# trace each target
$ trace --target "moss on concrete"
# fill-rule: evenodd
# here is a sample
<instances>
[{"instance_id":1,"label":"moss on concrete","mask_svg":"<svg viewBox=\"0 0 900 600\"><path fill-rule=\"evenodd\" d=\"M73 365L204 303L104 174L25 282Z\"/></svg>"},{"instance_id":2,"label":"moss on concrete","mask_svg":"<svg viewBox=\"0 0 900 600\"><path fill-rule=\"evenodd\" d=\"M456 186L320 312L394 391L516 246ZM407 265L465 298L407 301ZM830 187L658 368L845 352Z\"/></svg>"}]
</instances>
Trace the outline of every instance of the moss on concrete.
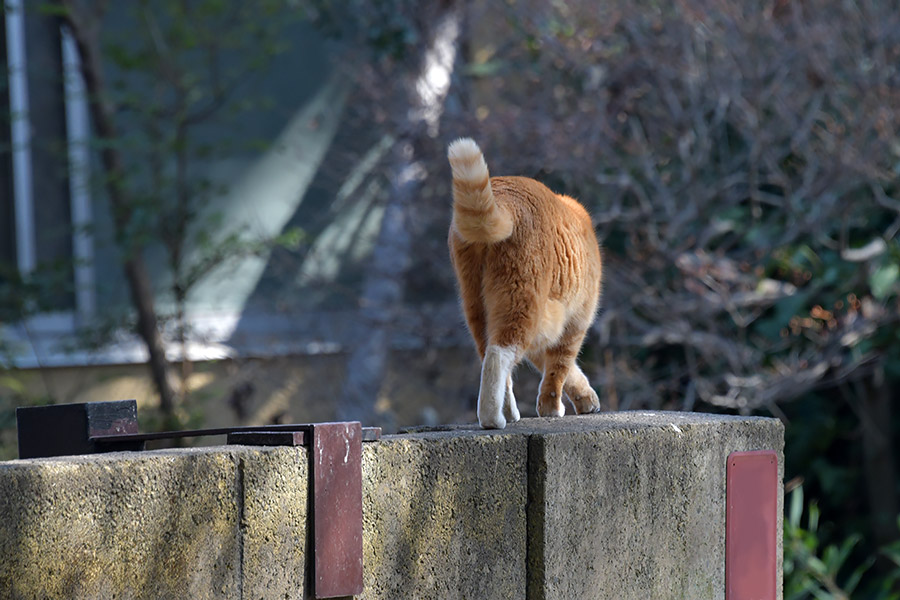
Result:
<instances>
[{"instance_id":1,"label":"moss on concrete","mask_svg":"<svg viewBox=\"0 0 900 600\"><path fill-rule=\"evenodd\" d=\"M17 599L72 598L222 598L236 595L238 579L237 498L233 457L227 453L198 451L123 454L0 463L0 514L4 520L0 532L0 597Z\"/></svg>"}]
</instances>

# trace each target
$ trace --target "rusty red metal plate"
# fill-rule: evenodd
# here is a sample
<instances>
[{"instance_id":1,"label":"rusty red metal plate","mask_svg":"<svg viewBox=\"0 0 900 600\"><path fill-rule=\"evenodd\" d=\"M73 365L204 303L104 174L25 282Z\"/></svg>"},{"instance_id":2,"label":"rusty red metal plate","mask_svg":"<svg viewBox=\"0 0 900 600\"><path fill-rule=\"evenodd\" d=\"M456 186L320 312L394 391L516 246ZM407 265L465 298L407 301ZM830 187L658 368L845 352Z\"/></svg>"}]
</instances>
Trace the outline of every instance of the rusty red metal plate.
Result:
<instances>
[{"instance_id":1,"label":"rusty red metal plate","mask_svg":"<svg viewBox=\"0 0 900 600\"><path fill-rule=\"evenodd\" d=\"M314 570L313 575L315 598L329 598L358 595L363 591L362 538L362 496L361 463L362 429L359 422L312 424L309 443L312 477L312 491Z\"/></svg>"},{"instance_id":2,"label":"rusty red metal plate","mask_svg":"<svg viewBox=\"0 0 900 600\"><path fill-rule=\"evenodd\" d=\"M726 478L726 600L775 600L777 585L777 549L778 471L777 454L770 450L732 453L727 459Z\"/></svg>"}]
</instances>

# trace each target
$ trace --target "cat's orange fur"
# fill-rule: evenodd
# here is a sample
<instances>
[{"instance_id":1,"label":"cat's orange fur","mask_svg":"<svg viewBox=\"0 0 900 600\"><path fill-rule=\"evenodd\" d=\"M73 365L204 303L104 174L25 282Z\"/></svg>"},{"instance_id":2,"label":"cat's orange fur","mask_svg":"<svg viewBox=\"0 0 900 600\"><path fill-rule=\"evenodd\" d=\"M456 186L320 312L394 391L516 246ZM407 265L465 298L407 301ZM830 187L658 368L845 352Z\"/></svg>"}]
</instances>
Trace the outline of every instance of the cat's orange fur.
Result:
<instances>
[{"instance_id":1,"label":"cat's orange fur","mask_svg":"<svg viewBox=\"0 0 900 600\"><path fill-rule=\"evenodd\" d=\"M448 241L466 320L483 363L477 415L482 427L501 428L520 417L512 390L512 370L525 357L543 373L536 409L540 416L563 416L565 409L561 399L564 391L578 413L597 412L600 407L598 396L575 361L587 330L593 321L599 300L602 265L600 251L588 213L575 199L556 194L539 182L525 177L490 177L481 151L474 141L466 137L451 143L447 151L453 174L453 218Z\"/></svg>"}]
</instances>

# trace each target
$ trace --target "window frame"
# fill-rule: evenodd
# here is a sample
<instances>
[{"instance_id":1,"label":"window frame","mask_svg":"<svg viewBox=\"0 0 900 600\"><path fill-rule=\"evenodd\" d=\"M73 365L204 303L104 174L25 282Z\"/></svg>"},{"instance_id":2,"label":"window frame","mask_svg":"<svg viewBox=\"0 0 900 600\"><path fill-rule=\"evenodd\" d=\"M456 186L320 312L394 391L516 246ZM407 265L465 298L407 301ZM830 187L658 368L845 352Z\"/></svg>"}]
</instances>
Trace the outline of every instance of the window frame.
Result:
<instances>
[{"instance_id":1,"label":"window frame","mask_svg":"<svg viewBox=\"0 0 900 600\"><path fill-rule=\"evenodd\" d=\"M74 306L69 309L34 314L16 323L0 323L3 335L15 348L13 357L5 357L21 368L68 364L84 364L85 357L56 348L61 338L75 334L79 327L88 323L96 315L96 296L93 240L89 232L92 222L90 179L90 126L87 99L78 56L74 41L64 25L60 25L61 46L63 65L63 89L65 120L65 140L71 222ZM13 224L15 235L16 269L25 277L37 268L37 239L33 185L31 119L26 43L25 0L6 0L4 25L6 34L10 129Z\"/></svg>"}]
</instances>

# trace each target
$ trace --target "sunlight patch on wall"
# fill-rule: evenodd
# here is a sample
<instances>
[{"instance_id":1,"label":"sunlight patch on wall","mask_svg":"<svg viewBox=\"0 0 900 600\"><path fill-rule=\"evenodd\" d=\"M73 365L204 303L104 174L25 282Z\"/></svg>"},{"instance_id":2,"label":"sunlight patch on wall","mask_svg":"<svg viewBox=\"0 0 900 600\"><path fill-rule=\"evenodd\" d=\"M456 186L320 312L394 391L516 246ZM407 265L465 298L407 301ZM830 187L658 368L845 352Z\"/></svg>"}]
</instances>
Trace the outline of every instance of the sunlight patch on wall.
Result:
<instances>
[{"instance_id":1,"label":"sunlight patch on wall","mask_svg":"<svg viewBox=\"0 0 900 600\"><path fill-rule=\"evenodd\" d=\"M369 150L338 191L333 207L333 220L317 238L302 265L298 282L300 286L331 282L338 277L341 267L346 261L359 262L370 254L379 230L384 208L378 201L382 188L377 181L368 177L393 144L393 137L386 135Z\"/></svg>"},{"instance_id":2,"label":"sunlight patch on wall","mask_svg":"<svg viewBox=\"0 0 900 600\"><path fill-rule=\"evenodd\" d=\"M319 169L338 129L350 88L346 77L333 76L317 95L297 112L268 151L248 168L209 212L221 214L223 225L219 234L222 239L237 232L244 240L253 241L271 238L281 233L300 205L308 187ZM217 267L191 291L191 302L208 310L241 310L265 270L269 252L232 260ZM225 171L242 168L243 162L237 161L234 165L222 164L218 167Z\"/></svg>"}]
</instances>

